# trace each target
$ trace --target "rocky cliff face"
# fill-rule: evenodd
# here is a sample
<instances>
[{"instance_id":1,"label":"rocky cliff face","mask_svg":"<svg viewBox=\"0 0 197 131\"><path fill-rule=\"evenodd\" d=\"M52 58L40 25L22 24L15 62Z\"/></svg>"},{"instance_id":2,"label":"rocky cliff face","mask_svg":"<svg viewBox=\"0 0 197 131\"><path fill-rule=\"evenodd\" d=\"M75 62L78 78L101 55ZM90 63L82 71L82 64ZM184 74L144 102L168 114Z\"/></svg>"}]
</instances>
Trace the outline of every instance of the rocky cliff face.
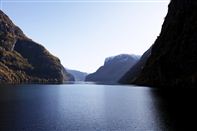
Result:
<instances>
[{"instance_id":1,"label":"rocky cliff face","mask_svg":"<svg viewBox=\"0 0 197 131\"><path fill-rule=\"evenodd\" d=\"M197 84L197 25L197 1L193 0L172 0L169 5L169 9L163 25L162 30L160 35L152 47L151 55L147 61L142 71L139 76L134 82L136 84L151 86L164 87L195 87ZM130 83L133 81L128 81L126 82Z\"/></svg>"},{"instance_id":2,"label":"rocky cliff face","mask_svg":"<svg viewBox=\"0 0 197 131\"><path fill-rule=\"evenodd\" d=\"M41 45L37 43L26 37L20 28L14 25L12 21L8 18L8 16L1 11L0 12L0 66L0 82L12 83L29 82L63 82L64 80L68 80L70 79L69 74L67 76L63 75L64 69L60 62L60 60L56 57L51 54Z\"/></svg>"},{"instance_id":3,"label":"rocky cliff face","mask_svg":"<svg viewBox=\"0 0 197 131\"><path fill-rule=\"evenodd\" d=\"M123 54L117 56L106 58L106 59L103 66L102 66L94 73L90 74L86 77L86 81L101 82L118 82L121 77L134 65L135 65L137 61L138 61L140 57L139 56Z\"/></svg>"},{"instance_id":4,"label":"rocky cliff face","mask_svg":"<svg viewBox=\"0 0 197 131\"><path fill-rule=\"evenodd\" d=\"M18 39L28 39L18 27L13 24L13 23L6 14L4 14L0 9L0 49L3 50L12 51L14 47L17 40Z\"/></svg>"}]
</instances>

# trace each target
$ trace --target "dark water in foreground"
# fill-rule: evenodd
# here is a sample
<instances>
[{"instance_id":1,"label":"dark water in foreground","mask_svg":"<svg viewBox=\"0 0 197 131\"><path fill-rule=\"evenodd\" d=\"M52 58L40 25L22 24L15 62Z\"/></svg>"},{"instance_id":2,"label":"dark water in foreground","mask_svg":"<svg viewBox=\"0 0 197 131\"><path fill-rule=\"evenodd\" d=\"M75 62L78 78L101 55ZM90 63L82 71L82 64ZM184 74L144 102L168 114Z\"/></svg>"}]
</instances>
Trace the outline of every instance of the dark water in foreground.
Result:
<instances>
[{"instance_id":1,"label":"dark water in foreground","mask_svg":"<svg viewBox=\"0 0 197 131\"><path fill-rule=\"evenodd\" d=\"M78 84L70 84L66 85L33 85L11 86L0 86L0 131L10 131L8 130L27 131L31 130L38 131L88 131L154 131L183 130L191 128L195 122L192 118L196 118L194 116L196 102L195 91L183 91L179 93L170 90L166 91L161 91L145 87L109 85Z\"/></svg>"}]
</instances>

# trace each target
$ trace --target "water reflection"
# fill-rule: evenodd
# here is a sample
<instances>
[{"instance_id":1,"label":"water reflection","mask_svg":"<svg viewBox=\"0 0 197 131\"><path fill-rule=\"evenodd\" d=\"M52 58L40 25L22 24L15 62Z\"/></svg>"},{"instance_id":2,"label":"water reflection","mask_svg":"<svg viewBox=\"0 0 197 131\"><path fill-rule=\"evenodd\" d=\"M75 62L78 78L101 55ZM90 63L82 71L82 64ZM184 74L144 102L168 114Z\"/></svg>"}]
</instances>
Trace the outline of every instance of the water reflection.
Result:
<instances>
[{"instance_id":1,"label":"water reflection","mask_svg":"<svg viewBox=\"0 0 197 131\"><path fill-rule=\"evenodd\" d=\"M102 130L107 131L111 130L122 131L138 131L149 130L153 131L168 130L176 130L188 123L192 124L189 118L192 118L194 109L194 103L195 99L193 90L187 97L185 90L180 94L175 91L164 91L142 87L111 85L76 84L66 85L28 85L8 87L0 87L0 130L43 130L54 131L77 130L87 131L91 130Z\"/></svg>"},{"instance_id":2,"label":"water reflection","mask_svg":"<svg viewBox=\"0 0 197 131\"><path fill-rule=\"evenodd\" d=\"M195 122L196 116L196 106L197 94L196 96L197 91L196 89L192 89L188 88L189 89L172 89L152 90L152 94L155 100L156 99L160 101L156 104L156 105L158 113L159 113L163 120L162 120L168 130L177 131L195 130L197 129L196 124L196 120Z\"/></svg>"}]
</instances>

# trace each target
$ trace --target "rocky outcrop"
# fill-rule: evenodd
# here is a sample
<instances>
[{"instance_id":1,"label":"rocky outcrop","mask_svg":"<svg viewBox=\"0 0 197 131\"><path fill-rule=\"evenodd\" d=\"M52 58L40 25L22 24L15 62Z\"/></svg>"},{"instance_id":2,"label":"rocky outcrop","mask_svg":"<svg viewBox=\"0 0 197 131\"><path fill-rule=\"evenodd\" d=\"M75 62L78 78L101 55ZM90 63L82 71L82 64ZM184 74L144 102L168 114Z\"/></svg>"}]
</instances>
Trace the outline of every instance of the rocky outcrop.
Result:
<instances>
[{"instance_id":1,"label":"rocky outcrop","mask_svg":"<svg viewBox=\"0 0 197 131\"><path fill-rule=\"evenodd\" d=\"M164 88L171 87L195 87L197 84L197 25L197 1L193 0L171 0L169 7L168 13L165 19L160 36L157 39L152 47L151 55L148 59L141 73L134 82L136 84L149 86L164 87ZM127 83L134 83L130 79Z\"/></svg>"},{"instance_id":2,"label":"rocky outcrop","mask_svg":"<svg viewBox=\"0 0 197 131\"><path fill-rule=\"evenodd\" d=\"M86 81L101 82L118 82L121 77L134 65L136 64L140 57L135 55L122 54L120 55L107 58L106 59L103 66L102 66L94 73L90 74L86 77Z\"/></svg>"},{"instance_id":3,"label":"rocky outcrop","mask_svg":"<svg viewBox=\"0 0 197 131\"><path fill-rule=\"evenodd\" d=\"M59 59L51 54L41 45L33 41L24 35L24 34L20 28L14 25L7 15L0 11L0 66L0 82L10 83L33 82L56 82L61 83L65 80L69 80L70 78L70 74L66 76L65 73L63 75L64 69L64 68L61 64Z\"/></svg>"}]
</instances>

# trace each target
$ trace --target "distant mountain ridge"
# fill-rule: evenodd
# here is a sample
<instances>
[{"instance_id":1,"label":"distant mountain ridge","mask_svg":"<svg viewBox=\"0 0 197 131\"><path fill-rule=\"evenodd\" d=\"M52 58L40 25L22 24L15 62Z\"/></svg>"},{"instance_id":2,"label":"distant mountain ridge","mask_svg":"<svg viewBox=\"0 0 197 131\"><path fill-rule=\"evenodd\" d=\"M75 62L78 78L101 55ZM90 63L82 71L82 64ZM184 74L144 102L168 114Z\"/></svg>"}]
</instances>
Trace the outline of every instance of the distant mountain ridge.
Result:
<instances>
[{"instance_id":1,"label":"distant mountain ridge","mask_svg":"<svg viewBox=\"0 0 197 131\"><path fill-rule=\"evenodd\" d=\"M94 73L90 74L86 77L86 81L101 82L118 82L121 77L134 65L136 64L140 57L141 56L134 55L122 54L120 55L114 56L106 58L103 66L102 66Z\"/></svg>"},{"instance_id":2,"label":"distant mountain ridge","mask_svg":"<svg viewBox=\"0 0 197 131\"><path fill-rule=\"evenodd\" d=\"M66 69L68 73L72 74L74 77L75 81L85 81L85 77L89 74L87 73L75 70L67 69Z\"/></svg>"},{"instance_id":3,"label":"distant mountain ridge","mask_svg":"<svg viewBox=\"0 0 197 131\"><path fill-rule=\"evenodd\" d=\"M0 83L10 83L33 82L43 82L48 83L48 82L52 83L54 82L61 83L64 81L68 81L73 78L69 77L72 76L65 71L64 72L64 68L61 64L59 59L58 58L54 56L41 45L28 38L22 31L22 30L13 23L6 14L4 14L0 9Z\"/></svg>"}]
</instances>

